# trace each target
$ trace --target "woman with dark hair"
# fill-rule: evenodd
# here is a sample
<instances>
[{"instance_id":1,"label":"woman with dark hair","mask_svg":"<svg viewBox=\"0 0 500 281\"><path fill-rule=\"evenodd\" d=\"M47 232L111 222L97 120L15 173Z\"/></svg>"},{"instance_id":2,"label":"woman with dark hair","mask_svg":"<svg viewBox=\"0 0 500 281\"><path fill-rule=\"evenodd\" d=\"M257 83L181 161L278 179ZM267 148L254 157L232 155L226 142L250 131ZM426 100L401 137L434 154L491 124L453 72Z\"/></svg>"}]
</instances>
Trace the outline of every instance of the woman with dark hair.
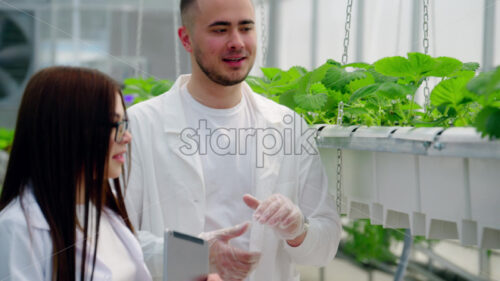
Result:
<instances>
[{"instance_id":1,"label":"woman with dark hair","mask_svg":"<svg viewBox=\"0 0 500 281\"><path fill-rule=\"evenodd\" d=\"M124 203L123 189L118 179L121 174L131 136L127 129L128 124L123 99L118 85L105 75L97 71L72 67L52 67L40 71L31 78L24 93L18 115L14 140L0 200L0 250L2 257L0 264L0 280L151 280L150 275L144 263L140 246L134 236Z\"/></svg>"}]
</instances>

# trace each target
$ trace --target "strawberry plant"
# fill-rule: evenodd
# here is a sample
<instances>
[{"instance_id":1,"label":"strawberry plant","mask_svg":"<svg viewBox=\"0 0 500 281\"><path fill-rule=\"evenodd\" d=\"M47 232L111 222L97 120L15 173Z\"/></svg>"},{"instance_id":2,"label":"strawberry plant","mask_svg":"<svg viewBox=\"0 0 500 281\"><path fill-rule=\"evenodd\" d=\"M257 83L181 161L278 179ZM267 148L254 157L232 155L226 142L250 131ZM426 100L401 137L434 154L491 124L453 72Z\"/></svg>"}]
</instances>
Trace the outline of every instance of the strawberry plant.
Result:
<instances>
[{"instance_id":1,"label":"strawberry plant","mask_svg":"<svg viewBox=\"0 0 500 281\"><path fill-rule=\"evenodd\" d=\"M150 77L151 78L128 78L124 80L124 86L123 93L125 102L128 107L132 105L159 95L169 90L173 84L173 82L168 80L158 80L154 78Z\"/></svg>"},{"instance_id":2,"label":"strawberry plant","mask_svg":"<svg viewBox=\"0 0 500 281\"><path fill-rule=\"evenodd\" d=\"M485 136L500 138L500 67L497 67L496 70L479 74L478 76L473 78L467 85L467 89L478 97L476 101L480 106L481 110L478 112L474 121L474 127Z\"/></svg>"},{"instance_id":3,"label":"strawberry plant","mask_svg":"<svg viewBox=\"0 0 500 281\"><path fill-rule=\"evenodd\" d=\"M407 58L398 56L383 58L372 64L362 63L355 63L344 65L332 60L311 71L296 66L286 70L275 68L262 68L263 77L248 77L247 82L253 90L298 112L311 124L333 124L336 119L338 105L341 100L345 104L343 125L388 126L473 126L485 136L500 137L500 96L499 92L500 70L475 75L479 67L478 63L465 63L450 57L433 57L420 53L408 53ZM431 77L441 79L430 93L430 104L426 109L415 102L416 91L426 79Z\"/></svg>"},{"instance_id":4,"label":"strawberry plant","mask_svg":"<svg viewBox=\"0 0 500 281\"><path fill-rule=\"evenodd\" d=\"M4 128L0 128L0 150L9 151L11 145L14 137L14 130L12 130Z\"/></svg>"},{"instance_id":5,"label":"strawberry plant","mask_svg":"<svg viewBox=\"0 0 500 281\"><path fill-rule=\"evenodd\" d=\"M4 177L6 170L8 158L8 152L9 152L12 145L13 140L14 136L14 130L7 129L3 128L0 128L0 193L1 193Z\"/></svg>"}]
</instances>

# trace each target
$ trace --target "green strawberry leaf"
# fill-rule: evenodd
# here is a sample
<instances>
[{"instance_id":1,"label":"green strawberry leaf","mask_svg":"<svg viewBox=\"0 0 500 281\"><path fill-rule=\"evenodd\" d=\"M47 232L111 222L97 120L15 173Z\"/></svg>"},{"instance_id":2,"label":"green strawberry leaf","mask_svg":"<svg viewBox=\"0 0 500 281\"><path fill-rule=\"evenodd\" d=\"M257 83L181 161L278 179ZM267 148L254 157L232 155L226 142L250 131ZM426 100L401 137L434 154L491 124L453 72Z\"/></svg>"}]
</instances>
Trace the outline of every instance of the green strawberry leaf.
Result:
<instances>
[{"instance_id":1,"label":"green strawberry leaf","mask_svg":"<svg viewBox=\"0 0 500 281\"><path fill-rule=\"evenodd\" d=\"M472 92L478 95L490 95L500 91L500 66L496 70L487 72L481 73L477 76L471 79L467 85L467 89Z\"/></svg>"},{"instance_id":2,"label":"green strawberry leaf","mask_svg":"<svg viewBox=\"0 0 500 281\"><path fill-rule=\"evenodd\" d=\"M480 64L475 62L467 62L469 63L464 63L463 65L463 69L461 70L472 71L476 71L480 66Z\"/></svg>"},{"instance_id":3,"label":"green strawberry leaf","mask_svg":"<svg viewBox=\"0 0 500 281\"><path fill-rule=\"evenodd\" d=\"M371 64L359 62L357 63L352 63L341 66L343 67L341 68L345 68L350 67L364 69L366 70L374 67Z\"/></svg>"},{"instance_id":4,"label":"green strawberry leaf","mask_svg":"<svg viewBox=\"0 0 500 281\"><path fill-rule=\"evenodd\" d=\"M391 57L383 58L379 60L374 63L374 69L379 73L386 76L397 77L405 77L412 76L413 72L409 61L405 58L400 56Z\"/></svg>"},{"instance_id":5,"label":"green strawberry leaf","mask_svg":"<svg viewBox=\"0 0 500 281\"><path fill-rule=\"evenodd\" d=\"M371 68L366 71L368 75L369 74L372 75L376 83L391 82L395 82L399 79L391 76L386 76L378 72L373 68Z\"/></svg>"},{"instance_id":6,"label":"green strawberry leaf","mask_svg":"<svg viewBox=\"0 0 500 281\"><path fill-rule=\"evenodd\" d=\"M387 83L382 83L378 89L377 90L377 95L380 95L392 100L397 99L403 99L407 97L408 95L412 95L415 93L416 89L415 87L404 85L402 85L394 83L386 82Z\"/></svg>"},{"instance_id":7,"label":"green strawberry leaf","mask_svg":"<svg viewBox=\"0 0 500 281\"><path fill-rule=\"evenodd\" d=\"M339 67L341 67L341 63L338 62L332 59L328 59L326 63L327 64Z\"/></svg>"},{"instance_id":8,"label":"green strawberry leaf","mask_svg":"<svg viewBox=\"0 0 500 281\"><path fill-rule=\"evenodd\" d=\"M327 101L327 94L325 93L319 93L317 94L295 95L294 100L298 105L300 107L307 110L317 110L323 107Z\"/></svg>"},{"instance_id":9,"label":"green strawberry leaf","mask_svg":"<svg viewBox=\"0 0 500 281\"><path fill-rule=\"evenodd\" d=\"M324 78L322 82L325 86L326 87L333 90L342 91L346 83L345 82L345 70L344 70L339 67L331 67L326 73Z\"/></svg>"},{"instance_id":10,"label":"green strawberry leaf","mask_svg":"<svg viewBox=\"0 0 500 281\"><path fill-rule=\"evenodd\" d=\"M350 91L350 92L354 92L359 89L364 87L375 83L375 80L372 74L368 72L365 73L366 76L363 78L350 81L347 87Z\"/></svg>"},{"instance_id":11,"label":"green strawberry leaf","mask_svg":"<svg viewBox=\"0 0 500 281\"><path fill-rule=\"evenodd\" d=\"M285 92L279 96L279 103L288 107L294 111L297 106L297 104L294 99L294 94L295 96L296 92L295 90L290 90Z\"/></svg>"},{"instance_id":12,"label":"green strawberry leaf","mask_svg":"<svg viewBox=\"0 0 500 281\"><path fill-rule=\"evenodd\" d=\"M477 115L474 123L474 127L480 132L481 132L483 137L487 135L491 137L500 138L500 108L488 107L483 108Z\"/></svg>"},{"instance_id":13,"label":"green strawberry leaf","mask_svg":"<svg viewBox=\"0 0 500 281\"><path fill-rule=\"evenodd\" d=\"M277 75L283 71L278 68L261 68L261 70L266 78L270 81L274 81L277 80Z\"/></svg>"},{"instance_id":14,"label":"green strawberry leaf","mask_svg":"<svg viewBox=\"0 0 500 281\"><path fill-rule=\"evenodd\" d=\"M316 110L322 108L326 104L328 97L327 93L328 91L322 83L318 82L310 85L309 90L307 94L294 94L294 100L298 105L300 107L307 110Z\"/></svg>"},{"instance_id":15,"label":"green strawberry leaf","mask_svg":"<svg viewBox=\"0 0 500 281\"><path fill-rule=\"evenodd\" d=\"M328 91L324 85L320 82L316 82L318 83L315 83L310 86L310 90L311 94L325 93L329 92Z\"/></svg>"},{"instance_id":16,"label":"green strawberry leaf","mask_svg":"<svg viewBox=\"0 0 500 281\"><path fill-rule=\"evenodd\" d=\"M267 86L266 84L261 78L253 76L247 76L247 77L245 80L252 89L254 92L258 93L263 94L267 93Z\"/></svg>"},{"instance_id":17,"label":"green strawberry leaf","mask_svg":"<svg viewBox=\"0 0 500 281\"><path fill-rule=\"evenodd\" d=\"M357 115L368 114L370 113L366 108L362 107L347 107L343 109L345 114L353 115Z\"/></svg>"},{"instance_id":18,"label":"green strawberry leaf","mask_svg":"<svg viewBox=\"0 0 500 281\"><path fill-rule=\"evenodd\" d=\"M333 65L328 63L326 63L322 65L309 73L311 73L310 81L309 85L311 85L315 83L320 82L324 79L325 75L329 69L334 68L336 68L337 67Z\"/></svg>"},{"instance_id":19,"label":"green strawberry leaf","mask_svg":"<svg viewBox=\"0 0 500 281\"><path fill-rule=\"evenodd\" d=\"M289 76L291 80L295 80L303 76L309 72L303 67L299 66L296 66L292 67L286 72Z\"/></svg>"},{"instance_id":20,"label":"green strawberry leaf","mask_svg":"<svg viewBox=\"0 0 500 281\"><path fill-rule=\"evenodd\" d=\"M413 73L413 77L419 78L414 80L418 80L423 76L429 76L429 73L434 69L437 61L430 56L425 54L415 52L411 53L408 53L408 60Z\"/></svg>"},{"instance_id":21,"label":"green strawberry leaf","mask_svg":"<svg viewBox=\"0 0 500 281\"><path fill-rule=\"evenodd\" d=\"M448 79L441 81L432 91L430 97L431 104L436 107L445 104L449 104L455 107L465 98L466 98L472 94L466 89L466 85L473 76L461 76L456 78Z\"/></svg>"},{"instance_id":22,"label":"green strawberry leaf","mask_svg":"<svg viewBox=\"0 0 500 281\"><path fill-rule=\"evenodd\" d=\"M322 83L329 89L340 91L344 91L346 86L352 81L355 80L366 78L364 71L359 71L349 72L344 69L337 67L331 67L326 73L323 78Z\"/></svg>"},{"instance_id":23,"label":"green strawberry leaf","mask_svg":"<svg viewBox=\"0 0 500 281\"><path fill-rule=\"evenodd\" d=\"M435 64L434 69L428 73L428 76L441 77L450 77L450 75L462 69L463 67L463 63L456 59L448 57L440 57L433 59L435 60Z\"/></svg>"},{"instance_id":24,"label":"green strawberry leaf","mask_svg":"<svg viewBox=\"0 0 500 281\"><path fill-rule=\"evenodd\" d=\"M157 96L166 92L171 88L172 84L173 83L162 81L158 81L151 89L151 95L156 96Z\"/></svg>"},{"instance_id":25,"label":"green strawberry leaf","mask_svg":"<svg viewBox=\"0 0 500 281\"><path fill-rule=\"evenodd\" d=\"M357 100L362 98L374 95L377 91L381 85L382 84L372 84L359 89L352 94L349 100L349 103L352 103Z\"/></svg>"}]
</instances>

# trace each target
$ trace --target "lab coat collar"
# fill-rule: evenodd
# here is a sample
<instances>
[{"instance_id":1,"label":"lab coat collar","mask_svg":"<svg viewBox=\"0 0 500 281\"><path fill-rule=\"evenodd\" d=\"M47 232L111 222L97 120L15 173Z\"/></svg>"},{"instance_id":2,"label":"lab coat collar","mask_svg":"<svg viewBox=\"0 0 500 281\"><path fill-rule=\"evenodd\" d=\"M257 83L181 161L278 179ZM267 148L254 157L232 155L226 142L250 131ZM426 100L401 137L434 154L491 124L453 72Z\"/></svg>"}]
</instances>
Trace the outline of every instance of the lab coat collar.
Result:
<instances>
[{"instance_id":1,"label":"lab coat collar","mask_svg":"<svg viewBox=\"0 0 500 281\"><path fill-rule=\"evenodd\" d=\"M129 242L137 239L132 232L128 229L122 219L116 215L114 215L110 209L106 208L104 210L106 215L112 227L116 234L126 247L130 254L131 258L135 261L137 265L141 265L143 260L143 253L140 247L139 243L131 243Z\"/></svg>"},{"instance_id":2,"label":"lab coat collar","mask_svg":"<svg viewBox=\"0 0 500 281\"><path fill-rule=\"evenodd\" d=\"M182 108L181 89L185 84L189 82L191 76L189 73L178 77L171 89L162 96L162 106L165 110L163 111L164 117L162 121L164 125L163 124L164 132L180 134L182 130L187 127L187 123L183 107ZM242 82L242 94L246 96L251 105L255 110L256 114L258 114L264 122L274 125L282 122L282 115L274 110L269 105L269 101L265 101L265 98L260 96L252 91L250 87L246 82Z\"/></svg>"},{"instance_id":3,"label":"lab coat collar","mask_svg":"<svg viewBox=\"0 0 500 281\"><path fill-rule=\"evenodd\" d=\"M162 105L164 117L160 122L163 122L163 127L165 132L168 133L180 134L182 130L187 127L187 123L184 111L182 107L181 94L181 87L189 81L191 75L181 75L175 82L171 89L167 92L162 95Z\"/></svg>"},{"instance_id":4,"label":"lab coat collar","mask_svg":"<svg viewBox=\"0 0 500 281\"><path fill-rule=\"evenodd\" d=\"M25 216L28 223L27 224L33 227L45 230L50 230L49 225L43 214L29 185L28 185L25 191L20 198L22 203L18 206L24 209L23 215ZM15 201L19 200L19 196Z\"/></svg>"},{"instance_id":5,"label":"lab coat collar","mask_svg":"<svg viewBox=\"0 0 500 281\"><path fill-rule=\"evenodd\" d=\"M100 216L106 216L114 232L121 241L130 255L130 258L134 261L137 270L136 277L139 280L151 280L150 274L145 265L143 259L143 254L139 243L134 243L137 239L131 231L127 228L122 219L106 206ZM111 271L98 256L96 259L96 268L100 268L100 271L94 271L95 279L103 279L109 280L111 275ZM76 230L76 252L77 264L81 264L81 259L83 235L82 231ZM94 250L93 245L88 244L87 260L91 260L93 258Z\"/></svg>"}]
</instances>

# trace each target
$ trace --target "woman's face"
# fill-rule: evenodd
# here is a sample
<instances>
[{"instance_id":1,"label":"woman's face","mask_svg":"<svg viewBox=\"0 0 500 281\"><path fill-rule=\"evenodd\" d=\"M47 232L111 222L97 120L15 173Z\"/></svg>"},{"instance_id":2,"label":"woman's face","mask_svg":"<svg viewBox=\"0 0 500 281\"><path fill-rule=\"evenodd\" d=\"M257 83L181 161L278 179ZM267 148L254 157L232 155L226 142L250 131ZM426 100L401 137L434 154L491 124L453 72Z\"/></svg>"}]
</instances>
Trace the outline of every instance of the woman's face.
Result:
<instances>
[{"instance_id":1,"label":"woman's face","mask_svg":"<svg viewBox=\"0 0 500 281\"><path fill-rule=\"evenodd\" d=\"M121 175L122 171L122 167L125 162L125 155L127 151L127 145L131 140L132 137L129 131L124 128L122 123L120 127L116 126L112 129L110 137L109 154L108 158L107 165L108 178L117 178ZM114 122L117 123L125 121L125 114L121 98L121 97L117 92L116 97ZM120 129L125 130L123 134L120 133ZM115 136L119 137L116 142ZM119 139L122 134L123 136L121 140Z\"/></svg>"}]
</instances>

